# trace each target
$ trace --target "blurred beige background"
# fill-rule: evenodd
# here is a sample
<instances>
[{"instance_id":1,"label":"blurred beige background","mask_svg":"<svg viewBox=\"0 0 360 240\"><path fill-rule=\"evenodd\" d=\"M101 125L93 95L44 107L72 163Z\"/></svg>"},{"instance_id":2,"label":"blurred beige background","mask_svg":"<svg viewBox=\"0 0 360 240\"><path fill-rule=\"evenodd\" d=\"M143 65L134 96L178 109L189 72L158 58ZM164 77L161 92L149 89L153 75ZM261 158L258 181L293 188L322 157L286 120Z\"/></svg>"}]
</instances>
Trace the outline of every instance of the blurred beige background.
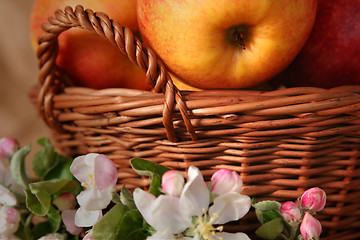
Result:
<instances>
[{"instance_id":1,"label":"blurred beige background","mask_svg":"<svg viewBox=\"0 0 360 240\"><path fill-rule=\"evenodd\" d=\"M17 138L22 146L32 143L35 149L37 145L37 138L50 136L45 125L38 116L34 106L30 102L28 96L28 92L31 87L37 83L37 60L35 54L32 50L29 33L29 22L32 5L35 0L0 0L0 95L0 137L12 137Z\"/></svg>"}]
</instances>

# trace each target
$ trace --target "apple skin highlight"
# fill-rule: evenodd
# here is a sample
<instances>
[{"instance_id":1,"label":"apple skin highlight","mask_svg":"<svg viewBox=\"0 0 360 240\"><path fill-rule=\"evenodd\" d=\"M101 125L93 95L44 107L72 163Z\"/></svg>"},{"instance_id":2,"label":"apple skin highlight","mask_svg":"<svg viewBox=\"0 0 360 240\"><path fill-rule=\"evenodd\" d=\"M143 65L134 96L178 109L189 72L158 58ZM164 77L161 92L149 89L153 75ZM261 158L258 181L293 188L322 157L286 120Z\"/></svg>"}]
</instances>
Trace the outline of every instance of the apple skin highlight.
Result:
<instances>
[{"instance_id":1,"label":"apple skin highlight","mask_svg":"<svg viewBox=\"0 0 360 240\"><path fill-rule=\"evenodd\" d=\"M139 27L143 40L154 49L173 74L190 86L205 89L218 89L241 88L254 86L271 78L288 66L304 45L312 29L316 14L317 0L289 1L267 0L260 1L206 0L199 1L159 0L139 0L137 9ZM247 30L244 48L228 41L228 30L237 26L245 26Z\"/></svg>"}]
</instances>

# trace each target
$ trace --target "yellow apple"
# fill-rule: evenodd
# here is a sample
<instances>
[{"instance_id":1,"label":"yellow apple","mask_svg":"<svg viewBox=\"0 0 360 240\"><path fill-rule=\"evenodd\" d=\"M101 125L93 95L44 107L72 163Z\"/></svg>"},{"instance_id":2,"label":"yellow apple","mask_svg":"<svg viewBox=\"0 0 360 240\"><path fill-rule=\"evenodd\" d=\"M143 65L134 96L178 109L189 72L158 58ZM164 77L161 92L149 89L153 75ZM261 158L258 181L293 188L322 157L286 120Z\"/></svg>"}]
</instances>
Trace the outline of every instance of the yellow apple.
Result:
<instances>
[{"instance_id":1,"label":"yellow apple","mask_svg":"<svg viewBox=\"0 0 360 240\"><path fill-rule=\"evenodd\" d=\"M177 77L170 73L170 77L172 78L173 83L177 88L178 89L182 91L199 91L203 89L196 88L189 85L185 83L181 80L177 78Z\"/></svg>"},{"instance_id":2,"label":"yellow apple","mask_svg":"<svg viewBox=\"0 0 360 240\"><path fill-rule=\"evenodd\" d=\"M171 72L188 84L194 87L206 89L213 89L242 88L254 86L269 79L288 66L302 48L310 33L314 23L317 5L317 0L201 0L197 1L191 0L138 0L137 14L140 32L144 41L154 49L167 66Z\"/></svg>"},{"instance_id":3,"label":"yellow apple","mask_svg":"<svg viewBox=\"0 0 360 240\"><path fill-rule=\"evenodd\" d=\"M116 87L130 88L148 90L149 88L146 83L145 74L115 47L106 40L81 29L71 29L64 32L59 35L59 50L56 62L58 66L66 72L71 78L75 85L89 87L97 89ZM121 25L129 27L133 32L138 34L138 28L136 12L136 0L35 0L32 10L30 21L30 32L32 44L35 51L38 47L37 40L44 32L41 28L42 24L48 22L47 19L53 15L57 9L64 10L66 6L71 6L74 10L77 5L82 5L86 9L90 9L96 12L100 11L106 13L110 18L118 21Z\"/></svg>"}]
</instances>

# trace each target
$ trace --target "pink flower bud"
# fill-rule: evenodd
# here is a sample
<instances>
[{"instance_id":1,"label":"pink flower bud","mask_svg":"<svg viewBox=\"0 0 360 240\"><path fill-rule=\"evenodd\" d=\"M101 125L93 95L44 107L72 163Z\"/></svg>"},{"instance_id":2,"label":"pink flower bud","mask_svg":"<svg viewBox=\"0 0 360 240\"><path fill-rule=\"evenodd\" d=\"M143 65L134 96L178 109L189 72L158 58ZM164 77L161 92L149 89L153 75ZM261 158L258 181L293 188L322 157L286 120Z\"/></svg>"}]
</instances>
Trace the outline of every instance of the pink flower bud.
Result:
<instances>
[{"instance_id":1,"label":"pink flower bud","mask_svg":"<svg viewBox=\"0 0 360 240\"><path fill-rule=\"evenodd\" d=\"M307 212L306 211L302 222L300 226L300 230L302 237L306 240L315 240L319 239L320 235L322 231L322 227L320 222L309 213Z\"/></svg>"},{"instance_id":2,"label":"pink flower bud","mask_svg":"<svg viewBox=\"0 0 360 240\"><path fill-rule=\"evenodd\" d=\"M316 211L314 212L320 211L323 209L324 209L326 202L326 194L321 188L315 187L310 189L309 189L303 193L302 198L301 196L300 204L302 208L307 209L311 211Z\"/></svg>"},{"instance_id":3,"label":"pink flower bud","mask_svg":"<svg viewBox=\"0 0 360 240\"><path fill-rule=\"evenodd\" d=\"M280 211L284 218L287 222L300 222L301 220L301 212L298 206L295 202L289 201L288 201L281 204Z\"/></svg>"},{"instance_id":4,"label":"pink flower bud","mask_svg":"<svg viewBox=\"0 0 360 240\"><path fill-rule=\"evenodd\" d=\"M20 146L19 147L19 142L14 138L1 138L0 141L0 156L5 159L10 157L18 150Z\"/></svg>"},{"instance_id":5,"label":"pink flower bud","mask_svg":"<svg viewBox=\"0 0 360 240\"><path fill-rule=\"evenodd\" d=\"M181 193L184 186L184 182L185 182L183 175L182 176L181 172L175 170L172 170L165 172L162 177L162 188L165 193L171 196L178 197L179 197Z\"/></svg>"},{"instance_id":6,"label":"pink flower bud","mask_svg":"<svg viewBox=\"0 0 360 240\"><path fill-rule=\"evenodd\" d=\"M65 226L67 231L73 235L77 235L81 233L83 230L83 228L75 225L75 218L76 210L64 210L61 214L62 220Z\"/></svg>"},{"instance_id":7,"label":"pink flower bud","mask_svg":"<svg viewBox=\"0 0 360 240\"><path fill-rule=\"evenodd\" d=\"M13 208L6 206L2 206L0 210L0 235L10 235L14 234L17 230L19 226L20 219L20 215L18 211L14 208Z\"/></svg>"},{"instance_id":8,"label":"pink flower bud","mask_svg":"<svg viewBox=\"0 0 360 240\"><path fill-rule=\"evenodd\" d=\"M59 195L53 200L53 204L61 211L72 209L74 209L75 208L77 203L75 194L70 192L66 192Z\"/></svg>"},{"instance_id":9,"label":"pink flower bud","mask_svg":"<svg viewBox=\"0 0 360 240\"><path fill-rule=\"evenodd\" d=\"M240 175L233 171L226 169L220 169L213 174L211 180L211 191L219 195L227 193L234 192L240 193L242 191L243 183L241 178Z\"/></svg>"}]
</instances>

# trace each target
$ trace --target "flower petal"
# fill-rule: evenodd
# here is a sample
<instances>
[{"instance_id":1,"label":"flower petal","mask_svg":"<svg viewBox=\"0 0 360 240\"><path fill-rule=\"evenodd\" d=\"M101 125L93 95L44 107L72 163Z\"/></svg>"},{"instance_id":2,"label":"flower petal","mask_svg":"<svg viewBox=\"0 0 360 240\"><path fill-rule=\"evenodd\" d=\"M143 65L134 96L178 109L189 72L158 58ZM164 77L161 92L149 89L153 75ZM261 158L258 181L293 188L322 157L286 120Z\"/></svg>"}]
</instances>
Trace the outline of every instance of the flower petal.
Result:
<instances>
[{"instance_id":1,"label":"flower petal","mask_svg":"<svg viewBox=\"0 0 360 240\"><path fill-rule=\"evenodd\" d=\"M89 211L99 210L103 209L107 207L111 201L112 197L112 189L108 188L110 189L99 190L95 188L88 188L80 193L77 197L77 200L80 206L88 210Z\"/></svg>"},{"instance_id":2,"label":"flower petal","mask_svg":"<svg viewBox=\"0 0 360 240\"><path fill-rule=\"evenodd\" d=\"M94 174L95 162L95 158L100 154L94 153L90 153L90 154L79 156L74 159L70 167L70 171L76 179L83 183L92 183L88 180L90 180L88 176L90 174Z\"/></svg>"},{"instance_id":3,"label":"flower petal","mask_svg":"<svg viewBox=\"0 0 360 240\"><path fill-rule=\"evenodd\" d=\"M75 216L75 225L79 227L90 227L96 224L99 219L101 219L102 215L102 211L101 210L93 211L87 211L85 208L81 207L76 211Z\"/></svg>"},{"instance_id":4,"label":"flower petal","mask_svg":"<svg viewBox=\"0 0 360 240\"><path fill-rule=\"evenodd\" d=\"M147 222L149 223L152 216L151 215L151 209L150 205L152 205L156 198L155 196L142 190L143 189L136 188L133 193L133 196L135 204L137 208L140 212L146 221Z\"/></svg>"},{"instance_id":5,"label":"flower petal","mask_svg":"<svg viewBox=\"0 0 360 240\"><path fill-rule=\"evenodd\" d=\"M0 204L10 206L15 206L17 202L17 200L14 194L8 189L2 185L0 183Z\"/></svg>"},{"instance_id":6,"label":"flower petal","mask_svg":"<svg viewBox=\"0 0 360 240\"><path fill-rule=\"evenodd\" d=\"M210 193L208 188L199 169L191 165L188 170L188 180L184 187L180 197L180 206L184 214L189 217L196 216L200 216L203 214L203 210L207 210L209 206L210 202Z\"/></svg>"},{"instance_id":7,"label":"flower petal","mask_svg":"<svg viewBox=\"0 0 360 240\"><path fill-rule=\"evenodd\" d=\"M160 195L157 199L151 194L146 192L141 189L135 189L134 194L133 193L135 204L142 215L146 221L158 231L169 231L173 234L177 234L183 231L188 228L191 224L191 218L185 218L182 213L182 209L180 207L179 198L173 197L172 196Z\"/></svg>"},{"instance_id":8,"label":"flower petal","mask_svg":"<svg viewBox=\"0 0 360 240\"><path fill-rule=\"evenodd\" d=\"M67 231L73 235L76 235L82 232L82 228L75 225L75 218L76 210L63 210L61 214L62 220L65 226Z\"/></svg>"},{"instance_id":9,"label":"flower petal","mask_svg":"<svg viewBox=\"0 0 360 240\"><path fill-rule=\"evenodd\" d=\"M110 186L115 186L118 178L118 175L116 167L114 163L109 158L102 154L100 154L95 158L94 163L95 161L94 175L95 183L97 188L101 190L102 190L109 187Z\"/></svg>"},{"instance_id":10,"label":"flower petal","mask_svg":"<svg viewBox=\"0 0 360 240\"><path fill-rule=\"evenodd\" d=\"M0 209L0 236L5 236L14 234L18 229L21 218L20 213L14 208L6 206L2 206Z\"/></svg>"},{"instance_id":11,"label":"flower petal","mask_svg":"<svg viewBox=\"0 0 360 240\"><path fill-rule=\"evenodd\" d=\"M248 196L233 192L221 195L220 195L214 200L214 204L210 207L209 212L210 216L217 216L213 224L224 224L230 221L235 221L243 217L249 210L251 206L251 200Z\"/></svg>"},{"instance_id":12,"label":"flower petal","mask_svg":"<svg viewBox=\"0 0 360 240\"><path fill-rule=\"evenodd\" d=\"M250 238L244 233L233 233L220 232L215 234L215 235L217 238L215 239L219 239L234 240L250 240Z\"/></svg>"}]
</instances>

